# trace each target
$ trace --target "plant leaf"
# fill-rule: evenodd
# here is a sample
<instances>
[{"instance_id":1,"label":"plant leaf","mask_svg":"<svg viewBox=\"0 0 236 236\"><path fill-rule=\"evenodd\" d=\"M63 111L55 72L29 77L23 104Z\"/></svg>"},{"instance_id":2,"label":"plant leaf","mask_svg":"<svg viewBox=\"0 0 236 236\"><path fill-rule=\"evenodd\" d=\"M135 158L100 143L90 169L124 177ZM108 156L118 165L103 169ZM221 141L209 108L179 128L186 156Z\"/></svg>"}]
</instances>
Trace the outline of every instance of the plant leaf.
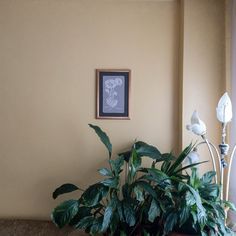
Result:
<instances>
[{"instance_id":1,"label":"plant leaf","mask_svg":"<svg viewBox=\"0 0 236 236\"><path fill-rule=\"evenodd\" d=\"M160 208L157 203L155 199L152 199L152 200L148 213L148 220L153 223L156 218L156 217L160 216Z\"/></svg>"},{"instance_id":2,"label":"plant leaf","mask_svg":"<svg viewBox=\"0 0 236 236\"><path fill-rule=\"evenodd\" d=\"M203 162L194 163L183 167L177 170L173 173L174 175L178 173L183 171L184 170L189 169L198 165L209 162L207 161L201 161Z\"/></svg>"},{"instance_id":3,"label":"plant leaf","mask_svg":"<svg viewBox=\"0 0 236 236\"><path fill-rule=\"evenodd\" d=\"M79 221L80 222L76 225L75 226L76 229L84 229L84 230L91 226L93 224L94 218L93 216L87 216L85 217Z\"/></svg>"},{"instance_id":4,"label":"plant leaf","mask_svg":"<svg viewBox=\"0 0 236 236\"><path fill-rule=\"evenodd\" d=\"M71 192L78 190L82 190L81 189L74 185L69 183L65 183L67 184L64 184L59 187L54 191L52 195L53 197L53 199L55 199L60 195Z\"/></svg>"},{"instance_id":5,"label":"plant leaf","mask_svg":"<svg viewBox=\"0 0 236 236\"><path fill-rule=\"evenodd\" d=\"M164 228L164 233L167 234L171 231L172 231L172 230L177 223L178 217L178 215L177 214L173 212L174 213L170 213L167 217L165 221Z\"/></svg>"},{"instance_id":6,"label":"plant leaf","mask_svg":"<svg viewBox=\"0 0 236 236\"><path fill-rule=\"evenodd\" d=\"M66 225L74 218L78 211L79 205L78 201L76 200L70 200L66 201L57 206L53 211L51 215L52 221L60 228L64 227Z\"/></svg>"},{"instance_id":7,"label":"plant leaf","mask_svg":"<svg viewBox=\"0 0 236 236\"><path fill-rule=\"evenodd\" d=\"M190 145L185 148L181 153L179 156L174 162L169 169L167 173L170 176L174 175L173 174L179 167L182 163L184 159L185 159L192 149L193 147L191 143Z\"/></svg>"},{"instance_id":8,"label":"plant leaf","mask_svg":"<svg viewBox=\"0 0 236 236\"><path fill-rule=\"evenodd\" d=\"M105 232L109 226L110 223L112 218L113 213L115 206L115 201L112 199L111 199L108 205L105 210L104 215L103 221L102 224L102 232Z\"/></svg>"},{"instance_id":9,"label":"plant leaf","mask_svg":"<svg viewBox=\"0 0 236 236\"><path fill-rule=\"evenodd\" d=\"M235 204L229 201L223 201L224 205L233 211L236 212L236 209Z\"/></svg>"},{"instance_id":10,"label":"plant leaf","mask_svg":"<svg viewBox=\"0 0 236 236\"><path fill-rule=\"evenodd\" d=\"M97 218L94 218L94 219L90 228L90 231L89 231L91 235L98 235L102 230L102 225L103 217L101 216Z\"/></svg>"},{"instance_id":11,"label":"plant leaf","mask_svg":"<svg viewBox=\"0 0 236 236\"><path fill-rule=\"evenodd\" d=\"M97 135L98 135L100 139L106 147L109 153L109 157L111 157L112 151L112 145L109 139L109 138L105 132L101 130L101 128L95 125L89 124L90 127L93 128Z\"/></svg>"},{"instance_id":12,"label":"plant leaf","mask_svg":"<svg viewBox=\"0 0 236 236\"><path fill-rule=\"evenodd\" d=\"M136 185L140 187L148 193L155 199L157 199L157 195L155 191L150 184L144 181L136 181L135 184Z\"/></svg>"},{"instance_id":13,"label":"plant leaf","mask_svg":"<svg viewBox=\"0 0 236 236\"><path fill-rule=\"evenodd\" d=\"M113 160L111 158L109 161L111 165L112 169L112 170L115 174L117 177L121 171L121 167L122 167L124 163L124 159L123 156L118 156L117 158Z\"/></svg>"},{"instance_id":14,"label":"plant leaf","mask_svg":"<svg viewBox=\"0 0 236 236\"><path fill-rule=\"evenodd\" d=\"M113 175L111 171L112 170L110 170L106 168L102 168L98 170L99 173L104 176L108 176L112 177Z\"/></svg>"},{"instance_id":15,"label":"plant leaf","mask_svg":"<svg viewBox=\"0 0 236 236\"><path fill-rule=\"evenodd\" d=\"M135 212L130 203L126 201L123 201L123 205L124 215L126 223L130 226L134 226L136 222L135 213Z\"/></svg>"},{"instance_id":16,"label":"plant leaf","mask_svg":"<svg viewBox=\"0 0 236 236\"><path fill-rule=\"evenodd\" d=\"M189 219L190 215L190 208L187 206L182 205L181 210L179 214L179 219L180 227Z\"/></svg>"},{"instance_id":17,"label":"plant leaf","mask_svg":"<svg viewBox=\"0 0 236 236\"><path fill-rule=\"evenodd\" d=\"M162 161L163 159L161 154L159 150L155 147L144 142L140 141L139 141L134 144L135 148L136 151L139 157L146 156L156 160L157 161Z\"/></svg>"},{"instance_id":18,"label":"plant leaf","mask_svg":"<svg viewBox=\"0 0 236 236\"><path fill-rule=\"evenodd\" d=\"M117 177L112 177L114 178L109 178L102 181L101 182L102 184L111 188L117 188L119 183L119 182Z\"/></svg>"},{"instance_id":19,"label":"plant leaf","mask_svg":"<svg viewBox=\"0 0 236 236\"><path fill-rule=\"evenodd\" d=\"M92 207L93 206L97 205L102 199L104 197L107 195L109 188L101 183L97 183L93 185L92 185L82 194L81 198L81 202L86 206Z\"/></svg>"},{"instance_id":20,"label":"plant leaf","mask_svg":"<svg viewBox=\"0 0 236 236\"><path fill-rule=\"evenodd\" d=\"M143 191L142 190L139 186L135 186L134 189L135 196L138 201L140 202L144 201Z\"/></svg>"},{"instance_id":21,"label":"plant leaf","mask_svg":"<svg viewBox=\"0 0 236 236\"><path fill-rule=\"evenodd\" d=\"M203 175L201 179L201 181L205 184L210 184L211 183L213 179L216 174L216 172L214 171L209 171Z\"/></svg>"},{"instance_id":22,"label":"plant leaf","mask_svg":"<svg viewBox=\"0 0 236 236\"><path fill-rule=\"evenodd\" d=\"M69 224L70 226L74 226L74 225L78 224L79 221L83 218L91 215L91 208L82 206L83 207L79 207L78 210L77 214L74 217L70 222Z\"/></svg>"}]
</instances>

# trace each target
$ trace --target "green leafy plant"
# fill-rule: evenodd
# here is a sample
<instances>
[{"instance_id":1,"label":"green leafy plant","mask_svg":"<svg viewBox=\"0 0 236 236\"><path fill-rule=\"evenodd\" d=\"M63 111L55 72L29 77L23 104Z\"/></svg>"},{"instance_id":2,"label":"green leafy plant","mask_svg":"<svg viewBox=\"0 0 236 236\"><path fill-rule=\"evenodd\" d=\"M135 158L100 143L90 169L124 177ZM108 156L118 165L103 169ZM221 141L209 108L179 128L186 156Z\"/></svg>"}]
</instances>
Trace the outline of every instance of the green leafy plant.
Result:
<instances>
[{"instance_id":1,"label":"green leafy plant","mask_svg":"<svg viewBox=\"0 0 236 236\"><path fill-rule=\"evenodd\" d=\"M112 151L112 145L107 134L96 125L88 125L94 130L108 151L108 160L109 168L102 168L97 171L105 178L84 190L72 184L64 184L56 189L53 193L53 198L55 199L63 194L75 191L83 191L79 199L73 199L65 201L56 207L52 212L51 217L54 223L60 228L69 225L77 229L83 230L91 235L95 235L102 234L112 236L137 236L141 235L148 236L166 235L172 231L198 233L202 230L203 234L209 232L220 232L218 235L222 232L230 232L230 230L221 223L225 219L224 210L224 205L234 209L233 204L219 202L219 187L211 183L214 173L210 172L199 178L194 168L198 163L193 164L183 167L182 162L193 148L193 144L186 147L177 158L171 153L162 153L155 147L144 142L140 141L135 142L129 150L115 156ZM149 158L151 161L150 167L142 167L143 158ZM183 174L183 171L189 168L193 168L192 175ZM215 215L219 217L214 221ZM209 188L212 191L205 191Z\"/></svg>"},{"instance_id":2,"label":"green leafy plant","mask_svg":"<svg viewBox=\"0 0 236 236\"><path fill-rule=\"evenodd\" d=\"M192 168L191 175L186 182L179 180L176 181L175 192L173 195L173 200L174 204L171 205L164 215L164 234L167 234L173 230L180 233L205 236L210 235L229 236L234 234L232 230L227 226L225 220L226 218L225 211L227 207L234 211L236 210L234 205L230 202L222 201L220 199L220 190L219 185L213 183L213 179L216 173L213 170L206 173L200 178L196 168Z\"/></svg>"}]
</instances>

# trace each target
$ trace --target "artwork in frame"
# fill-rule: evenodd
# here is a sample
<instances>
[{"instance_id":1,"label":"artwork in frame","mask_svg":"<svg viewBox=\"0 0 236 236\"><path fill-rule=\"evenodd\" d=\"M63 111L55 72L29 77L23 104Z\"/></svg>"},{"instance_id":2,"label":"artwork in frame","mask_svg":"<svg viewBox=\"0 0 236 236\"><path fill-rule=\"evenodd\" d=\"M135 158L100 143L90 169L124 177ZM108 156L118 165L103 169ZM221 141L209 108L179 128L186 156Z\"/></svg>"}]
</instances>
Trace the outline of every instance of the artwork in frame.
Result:
<instances>
[{"instance_id":1,"label":"artwork in frame","mask_svg":"<svg viewBox=\"0 0 236 236\"><path fill-rule=\"evenodd\" d=\"M130 79L131 71L128 69L120 69L116 70L110 69L97 69L96 72L97 95L96 112L96 119L130 119L129 102L130 98Z\"/></svg>"}]
</instances>

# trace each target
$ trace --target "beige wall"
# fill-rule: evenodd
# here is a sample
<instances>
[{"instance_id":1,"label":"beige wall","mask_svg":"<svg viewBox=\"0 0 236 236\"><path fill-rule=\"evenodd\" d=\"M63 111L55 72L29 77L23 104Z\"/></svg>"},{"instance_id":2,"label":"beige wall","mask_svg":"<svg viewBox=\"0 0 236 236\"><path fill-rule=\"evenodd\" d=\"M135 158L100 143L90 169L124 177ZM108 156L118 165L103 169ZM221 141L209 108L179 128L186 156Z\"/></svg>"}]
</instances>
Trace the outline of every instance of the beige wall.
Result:
<instances>
[{"instance_id":1,"label":"beige wall","mask_svg":"<svg viewBox=\"0 0 236 236\"><path fill-rule=\"evenodd\" d=\"M136 138L157 145L164 152L179 148L195 138L186 132L184 126L188 123L193 109L198 109L201 116L209 126L209 134L214 140L218 131L215 127L215 109L216 103L223 90L222 86L224 79L224 2L220 0L187 0L183 1L131 0L48 0L41 1L25 0L18 1L7 0L0 0L0 180L1 193L0 210L0 217L29 218L48 218L51 210L58 201L51 200L51 192L57 186L66 182L72 182L84 187L96 180L99 176L94 171L106 163L106 151L93 132L88 128L87 123L97 124L107 131L115 147L115 151L125 149ZM128 68L132 70L131 102L131 120L125 121L95 120L95 68Z\"/></svg>"},{"instance_id":2,"label":"beige wall","mask_svg":"<svg viewBox=\"0 0 236 236\"><path fill-rule=\"evenodd\" d=\"M184 146L190 142L198 140L198 137L187 131L185 127L190 121L191 116L194 110L197 110L201 119L207 124L207 136L212 142L216 144L220 143L220 124L216 117L216 107L219 99L224 93L226 88L225 81L225 10L224 1L220 0L197 0L185 0L183 7L184 16L183 29L183 85L183 98L182 103L183 109L182 113L183 145ZM202 160L210 160L206 147L202 147L199 151L202 151ZM200 168L204 171L212 167L210 163L204 165Z\"/></svg>"},{"instance_id":3,"label":"beige wall","mask_svg":"<svg viewBox=\"0 0 236 236\"><path fill-rule=\"evenodd\" d=\"M24 0L18 1L0 0L0 84L1 88L0 97L0 184L1 188L0 217L47 218L56 202L51 199L51 192L57 186L65 182L73 182L83 187L97 179L96 169L104 164L107 157L105 150L92 130L88 128L87 123L99 124L109 134L116 150L123 150L137 138L156 145L163 151L168 151L177 146L177 136L176 132L178 120L173 118L177 112L178 60L178 1L157 1L59 0L48 0L42 1ZM130 68L132 72L131 105L131 121L111 121L95 120L95 68Z\"/></svg>"}]
</instances>

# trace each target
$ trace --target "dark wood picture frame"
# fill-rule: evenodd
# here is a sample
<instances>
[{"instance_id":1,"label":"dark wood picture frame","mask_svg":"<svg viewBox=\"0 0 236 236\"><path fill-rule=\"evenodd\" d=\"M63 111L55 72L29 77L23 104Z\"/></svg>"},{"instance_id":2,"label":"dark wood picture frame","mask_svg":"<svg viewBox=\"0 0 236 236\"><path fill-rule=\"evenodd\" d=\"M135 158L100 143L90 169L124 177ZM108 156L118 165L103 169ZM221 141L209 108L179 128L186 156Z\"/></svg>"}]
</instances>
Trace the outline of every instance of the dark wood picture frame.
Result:
<instances>
[{"instance_id":1,"label":"dark wood picture frame","mask_svg":"<svg viewBox=\"0 0 236 236\"><path fill-rule=\"evenodd\" d=\"M96 69L96 119L130 119L130 90L131 70L127 69Z\"/></svg>"}]
</instances>

